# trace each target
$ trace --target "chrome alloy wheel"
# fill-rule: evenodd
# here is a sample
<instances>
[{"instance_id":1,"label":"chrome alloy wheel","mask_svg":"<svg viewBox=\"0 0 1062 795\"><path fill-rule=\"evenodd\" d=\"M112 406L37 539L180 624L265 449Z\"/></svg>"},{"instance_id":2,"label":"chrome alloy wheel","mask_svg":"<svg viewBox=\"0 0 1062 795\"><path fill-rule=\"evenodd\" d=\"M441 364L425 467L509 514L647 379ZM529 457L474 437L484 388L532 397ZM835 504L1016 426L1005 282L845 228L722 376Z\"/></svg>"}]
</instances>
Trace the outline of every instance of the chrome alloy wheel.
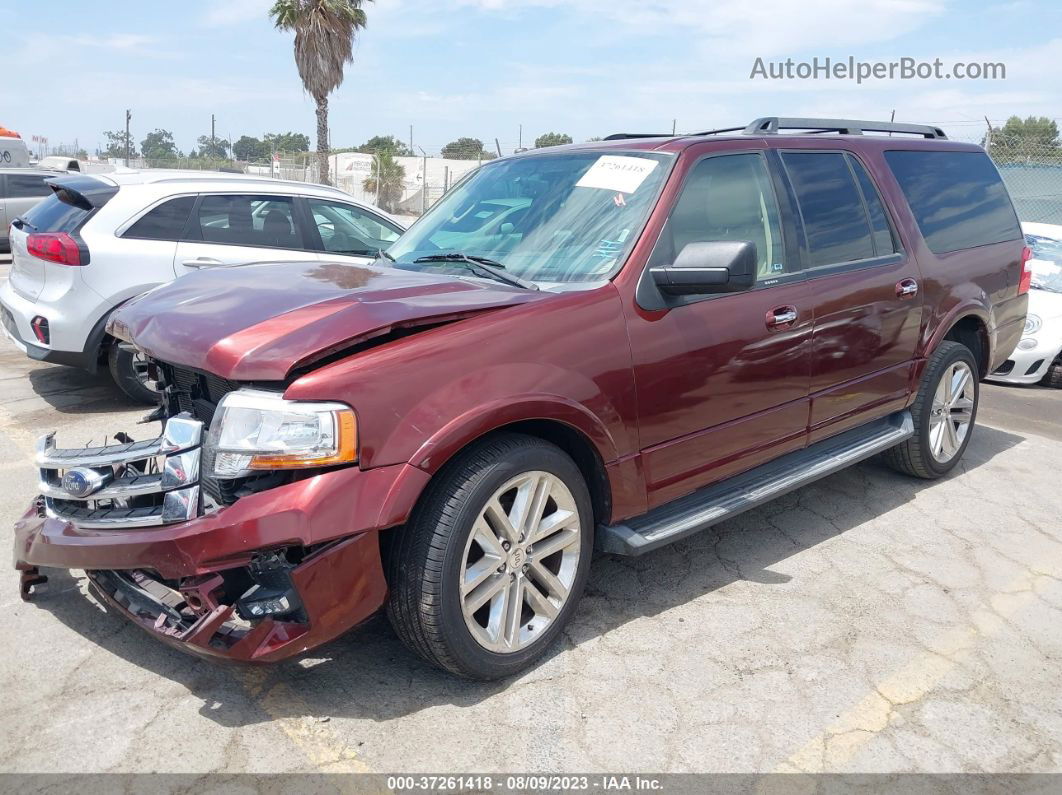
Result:
<instances>
[{"instance_id":1,"label":"chrome alloy wheel","mask_svg":"<svg viewBox=\"0 0 1062 795\"><path fill-rule=\"evenodd\" d=\"M578 509L572 493L560 478L545 471L530 471L513 478L496 490L476 519L465 547L461 568L461 602L466 627L480 645L493 652L510 653L518 651L533 643L556 618L567 602L578 570L582 531Z\"/></svg>"},{"instance_id":2,"label":"chrome alloy wheel","mask_svg":"<svg viewBox=\"0 0 1062 795\"><path fill-rule=\"evenodd\" d=\"M935 460L941 463L948 463L961 448L971 426L976 396L976 385L973 373L969 365L961 360L947 367L940 380L934 395L929 425L930 450Z\"/></svg>"}]
</instances>

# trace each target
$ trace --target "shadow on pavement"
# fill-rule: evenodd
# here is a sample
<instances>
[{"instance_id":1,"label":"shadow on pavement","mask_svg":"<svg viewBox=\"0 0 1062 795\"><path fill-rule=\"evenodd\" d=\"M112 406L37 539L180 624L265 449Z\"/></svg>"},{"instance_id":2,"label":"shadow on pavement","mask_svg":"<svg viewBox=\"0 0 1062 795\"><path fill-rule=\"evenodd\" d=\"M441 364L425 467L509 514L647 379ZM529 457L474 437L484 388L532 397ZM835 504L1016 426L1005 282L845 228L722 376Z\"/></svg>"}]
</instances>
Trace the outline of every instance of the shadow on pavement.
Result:
<instances>
[{"instance_id":1,"label":"shadow on pavement","mask_svg":"<svg viewBox=\"0 0 1062 795\"><path fill-rule=\"evenodd\" d=\"M246 726L279 717L344 717L382 721L411 714L438 704L473 705L507 688L509 682L479 683L465 681L436 670L404 648L381 616L310 654L307 658L249 672L248 667L207 662L170 649L73 590L70 572L47 570L51 582L32 601L82 635L129 662L180 683L203 702L200 713L223 726ZM771 587L791 579L768 568L912 500L922 490L938 483L906 477L871 459L673 545L636 559L600 555L594 560L587 592L570 626L545 660L642 617L656 615L742 579ZM959 471L975 469L1023 441L1023 437L982 426L977 428ZM779 527L779 519L798 509L805 520ZM277 686L286 688L287 697L270 699L268 694ZM718 552L725 541L725 556Z\"/></svg>"},{"instance_id":2,"label":"shadow on pavement","mask_svg":"<svg viewBox=\"0 0 1062 795\"><path fill-rule=\"evenodd\" d=\"M117 387L105 367L94 374L76 368L63 366L44 366L28 371L28 379L34 392L54 409L65 414L105 413L125 409L137 408L143 406L129 398ZM146 406L145 411L151 410Z\"/></svg>"}]
</instances>

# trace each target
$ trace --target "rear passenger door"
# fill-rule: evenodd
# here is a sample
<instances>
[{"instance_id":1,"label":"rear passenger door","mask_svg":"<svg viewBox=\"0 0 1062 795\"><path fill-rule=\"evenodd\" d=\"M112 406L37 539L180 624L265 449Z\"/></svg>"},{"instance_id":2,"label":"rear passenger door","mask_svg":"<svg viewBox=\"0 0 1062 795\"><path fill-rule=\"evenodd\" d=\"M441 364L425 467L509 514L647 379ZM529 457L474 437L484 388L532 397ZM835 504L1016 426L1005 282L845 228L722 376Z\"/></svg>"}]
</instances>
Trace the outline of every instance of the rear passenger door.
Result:
<instances>
[{"instance_id":1,"label":"rear passenger door","mask_svg":"<svg viewBox=\"0 0 1062 795\"><path fill-rule=\"evenodd\" d=\"M894 223L869 172L858 158L845 151L782 151L782 161L796 201L805 244L805 271L813 298L815 321L812 348L809 432L809 444L904 407L908 400L911 370L919 334L922 306L922 277L914 257L902 249Z\"/></svg>"},{"instance_id":2,"label":"rear passenger door","mask_svg":"<svg viewBox=\"0 0 1062 795\"><path fill-rule=\"evenodd\" d=\"M177 276L199 269L270 260L316 260L299 221L295 199L290 196L264 194L203 194L199 198L176 251L174 270Z\"/></svg>"}]
</instances>

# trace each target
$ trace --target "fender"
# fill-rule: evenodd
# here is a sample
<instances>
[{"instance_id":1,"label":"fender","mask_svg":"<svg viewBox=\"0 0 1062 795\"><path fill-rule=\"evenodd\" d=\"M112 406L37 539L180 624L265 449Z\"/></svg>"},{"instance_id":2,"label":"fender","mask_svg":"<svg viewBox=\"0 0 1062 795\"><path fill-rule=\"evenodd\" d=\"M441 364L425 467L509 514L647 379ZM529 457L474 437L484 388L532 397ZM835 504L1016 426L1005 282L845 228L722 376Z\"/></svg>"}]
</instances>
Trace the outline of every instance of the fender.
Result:
<instances>
[{"instance_id":1,"label":"fender","mask_svg":"<svg viewBox=\"0 0 1062 795\"><path fill-rule=\"evenodd\" d=\"M937 325L933 333L920 351L911 372L911 400L917 391L924 367L929 357L937 348L954 325L965 318L970 317L975 317L982 322L987 330L987 342L990 349L985 352L987 361L991 362L991 351L994 340L994 327L989 314L984 305L970 298L954 306L948 313Z\"/></svg>"},{"instance_id":2,"label":"fender","mask_svg":"<svg viewBox=\"0 0 1062 795\"><path fill-rule=\"evenodd\" d=\"M422 444L410 460L411 465L433 475L457 452L483 435L509 424L530 420L547 420L559 422L580 432L589 439L606 465L619 459L618 448L611 434L601 421L584 406L570 399L555 395L533 394L495 400L481 405L453 419Z\"/></svg>"}]
</instances>

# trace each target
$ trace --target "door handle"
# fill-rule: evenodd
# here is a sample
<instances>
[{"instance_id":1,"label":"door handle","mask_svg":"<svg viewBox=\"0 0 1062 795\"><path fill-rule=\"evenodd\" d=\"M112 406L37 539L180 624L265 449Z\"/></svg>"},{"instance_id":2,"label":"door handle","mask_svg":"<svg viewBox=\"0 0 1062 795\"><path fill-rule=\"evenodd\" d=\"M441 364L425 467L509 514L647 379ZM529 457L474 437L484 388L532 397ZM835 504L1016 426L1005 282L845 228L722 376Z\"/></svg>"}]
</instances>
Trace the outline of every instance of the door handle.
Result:
<instances>
[{"instance_id":1,"label":"door handle","mask_svg":"<svg viewBox=\"0 0 1062 795\"><path fill-rule=\"evenodd\" d=\"M797 309L793 306L789 305L785 305L774 308L767 312L766 317L766 324L769 331L779 331L791 327L797 320L799 316Z\"/></svg>"},{"instance_id":2,"label":"door handle","mask_svg":"<svg viewBox=\"0 0 1062 795\"><path fill-rule=\"evenodd\" d=\"M906 278L896 283L896 294L898 298L903 299L913 298L918 292L918 285L915 279L911 278Z\"/></svg>"},{"instance_id":3,"label":"door handle","mask_svg":"<svg viewBox=\"0 0 1062 795\"><path fill-rule=\"evenodd\" d=\"M183 261L182 265L190 268L199 269L223 264L221 260L209 257L199 257L197 258Z\"/></svg>"}]
</instances>

